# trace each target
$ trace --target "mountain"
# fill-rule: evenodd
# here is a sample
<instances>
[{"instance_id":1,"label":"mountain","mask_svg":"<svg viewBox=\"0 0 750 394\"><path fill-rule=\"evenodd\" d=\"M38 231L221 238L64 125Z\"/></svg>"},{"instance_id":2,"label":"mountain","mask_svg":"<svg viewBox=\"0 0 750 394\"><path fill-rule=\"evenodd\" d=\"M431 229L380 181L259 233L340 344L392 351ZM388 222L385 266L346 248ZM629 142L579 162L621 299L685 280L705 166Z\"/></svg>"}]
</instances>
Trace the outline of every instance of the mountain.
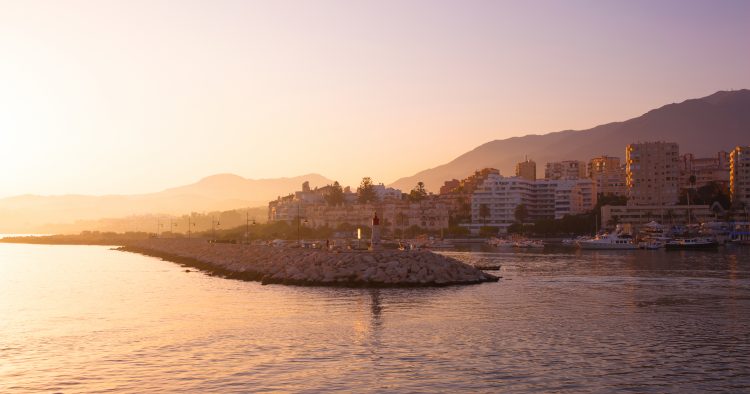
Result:
<instances>
[{"instance_id":1,"label":"mountain","mask_svg":"<svg viewBox=\"0 0 750 394\"><path fill-rule=\"evenodd\" d=\"M488 142L458 157L450 162L395 181L390 186L406 190L411 190L418 181L424 182L428 190L436 192L445 180L464 178L480 168L495 167L504 175L514 175L515 164L527 156L536 162L538 176L543 176L545 164L550 161L571 160L587 160L600 155L616 156L624 159L625 148L628 143L659 140L679 143L681 153L692 153L698 156L712 156L721 150L731 150L735 145L750 145L750 90L745 89L733 91L720 91L707 97L666 105L633 119L601 125L587 130L568 130L539 135L530 135Z\"/></svg>"},{"instance_id":2,"label":"mountain","mask_svg":"<svg viewBox=\"0 0 750 394\"><path fill-rule=\"evenodd\" d=\"M248 179L232 174L220 174L204 178L193 184L177 187L154 193L134 195L107 195L103 196L69 195L48 196L24 195L4 198L0 199L0 232L44 232L49 228L60 228L49 226L104 218L117 218L134 215L157 214L181 215L186 213L264 206L271 200L301 188L303 182L308 181L312 187L328 185L333 181L317 174L310 174L296 177L271 179Z\"/></svg>"}]
</instances>

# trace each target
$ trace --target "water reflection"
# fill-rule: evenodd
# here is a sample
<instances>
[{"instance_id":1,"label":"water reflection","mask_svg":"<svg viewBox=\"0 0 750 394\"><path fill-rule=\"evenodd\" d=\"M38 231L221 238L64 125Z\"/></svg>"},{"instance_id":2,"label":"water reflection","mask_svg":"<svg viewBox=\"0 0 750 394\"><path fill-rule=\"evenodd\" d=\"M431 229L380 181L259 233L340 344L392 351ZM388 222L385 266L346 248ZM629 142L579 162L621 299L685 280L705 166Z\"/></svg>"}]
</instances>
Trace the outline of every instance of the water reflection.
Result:
<instances>
[{"instance_id":1,"label":"water reflection","mask_svg":"<svg viewBox=\"0 0 750 394\"><path fill-rule=\"evenodd\" d=\"M624 253L552 250L541 252L447 252L467 262L493 262L501 265L501 282L474 286L431 289L356 289L292 287L227 280L185 271L177 265L151 258L94 247L0 245L0 392L71 391L189 392L306 391L408 392L441 391L494 392L518 391L567 392L596 391L672 392L697 391L746 391L750 386L750 249L727 249L713 254L640 251Z\"/></svg>"}]
</instances>

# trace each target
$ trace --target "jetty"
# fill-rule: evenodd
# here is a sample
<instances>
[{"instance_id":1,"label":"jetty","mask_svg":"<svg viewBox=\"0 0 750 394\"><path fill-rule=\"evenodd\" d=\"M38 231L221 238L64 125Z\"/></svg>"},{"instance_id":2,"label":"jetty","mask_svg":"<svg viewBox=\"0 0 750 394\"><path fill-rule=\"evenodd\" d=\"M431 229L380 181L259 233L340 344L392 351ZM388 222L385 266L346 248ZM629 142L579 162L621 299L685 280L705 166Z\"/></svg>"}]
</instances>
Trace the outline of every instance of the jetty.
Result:
<instances>
[{"instance_id":1,"label":"jetty","mask_svg":"<svg viewBox=\"0 0 750 394\"><path fill-rule=\"evenodd\" d=\"M261 245L208 243L204 240L176 239L159 239L155 238L130 242L117 249L161 258L205 271L210 274L228 278L262 282L266 284L280 284L312 286L365 287L418 287L464 285L498 281L499 278L450 257L423 250L332 251L317 249L278 247Z\"/></svg>"}]
</instances>

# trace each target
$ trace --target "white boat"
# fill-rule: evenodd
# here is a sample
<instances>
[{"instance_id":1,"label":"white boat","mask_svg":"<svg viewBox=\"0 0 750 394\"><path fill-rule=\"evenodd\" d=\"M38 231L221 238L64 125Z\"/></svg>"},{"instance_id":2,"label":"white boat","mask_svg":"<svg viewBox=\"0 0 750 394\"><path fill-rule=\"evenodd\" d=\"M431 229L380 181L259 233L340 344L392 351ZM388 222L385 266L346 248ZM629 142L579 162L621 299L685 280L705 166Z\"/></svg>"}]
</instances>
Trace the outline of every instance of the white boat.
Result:
<instances>
[{"instance_id":1,"label":"white boat","mask_svg":"<svg viewBox=\"0 0 750 394\"><path fill-rule=\"evenodd\" d=\"M544 248L544 244L542 241L538 240L520 240L514 243L514 247L518 248L527 249L539 249Z\"/></svg>"},{"instance_id":2,"label":"white boat","mask_svg":"<svg viewBox=\"0 0 750 394\"><path fill-rule=\"evenodd\" d=\"M604 250L631 250L638 249L639 245L634 242L632 236L625 234L621 234L617 232L610 233L598 236L592 239L578 241L578 244L581 249Z\"/></svg>"},{"instance_id":3,"label":"white boat","mask_svg":"<svg viewBox=\"0 0 750 394\"><path fill-rule=\"evenodd\" d=\"M665 247L666 242L654 239L650 239L640 242L638 245L640 249L653 250L655 250L660 249Z\"/></svg>"},{"instance_id":4,"label":"white boat","mask_svg":"<svg viewBox=\"0 0 750 394\"><path fill-rule=\"evenodd\" d=\"M491 246L499 248L509 248L514 246L514 242L513 242L509 240L501 239L495 237L488 239L487 243Z\"/></svg>"}]
</instances>

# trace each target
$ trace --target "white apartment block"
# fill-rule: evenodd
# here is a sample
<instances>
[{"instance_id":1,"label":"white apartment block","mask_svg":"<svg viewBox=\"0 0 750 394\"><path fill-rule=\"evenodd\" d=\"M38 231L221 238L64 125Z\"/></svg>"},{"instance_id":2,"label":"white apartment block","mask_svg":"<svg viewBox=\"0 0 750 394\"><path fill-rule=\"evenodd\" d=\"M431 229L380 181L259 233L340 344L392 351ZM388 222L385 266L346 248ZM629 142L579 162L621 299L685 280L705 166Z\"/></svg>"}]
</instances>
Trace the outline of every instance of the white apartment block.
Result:
<instances>
[{"instance_id":1,"label":"white apartment block","mask_svg":"<svg viewBox=\"0 0 750 394\"><path fill-rule=\"evenodd\" d=\"M594 182L587 178L575 180L558 180L542 179L533 181L518 177L505 177L492 173L472 195L471 205L472 223L469 228L476 233L482 226L489 226L498 227L501 232L506 232L508 227L516 221L515 214L516 207L522 204L526 205L529 215L528 221L545 218L552 219L559 219L566 215L582 213L593 209L596 203L596 188Z\"/></svg>"}]
</instances>

